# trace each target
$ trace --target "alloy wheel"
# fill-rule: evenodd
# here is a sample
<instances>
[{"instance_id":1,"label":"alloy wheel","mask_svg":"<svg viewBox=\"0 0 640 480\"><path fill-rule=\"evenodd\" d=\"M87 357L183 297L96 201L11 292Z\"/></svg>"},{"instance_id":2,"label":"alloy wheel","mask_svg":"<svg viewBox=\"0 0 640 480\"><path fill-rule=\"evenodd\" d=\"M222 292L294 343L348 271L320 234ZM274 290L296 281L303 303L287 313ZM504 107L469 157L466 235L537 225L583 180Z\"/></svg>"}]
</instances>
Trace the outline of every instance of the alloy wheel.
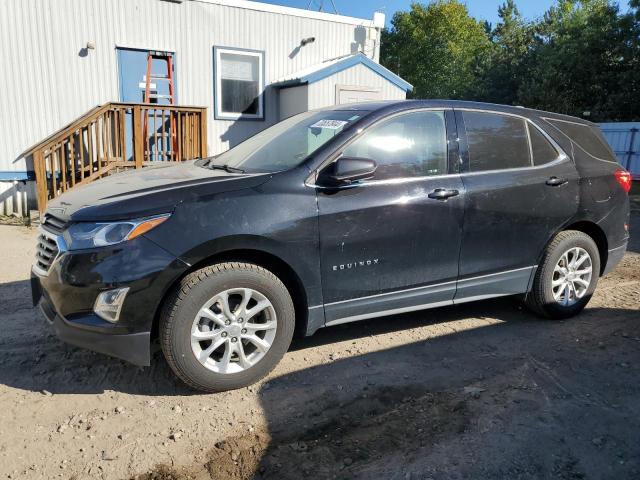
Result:
<instances>
[{"instance_id":1,"label":"alloy wheel","mask_svg":"<svg viewBox=\"0 0 640 480\"><path fill-rule=\"evenodd\" d=\"M593 272L592 260L588 252L584 249L580 247L573 247L563 253L555 266L552 279L552 290L555 301L562 306L569 307L577 303L586 293L591 283Z\"/></svg>"},{"instance_id":2,"label":"alloy wheel","mask_svg":"<svg viewBox=\"0 0 640 480\"><path fill-rule=\"evenodd\" d=\"M191 332L191 345L194 356L204 366L213 372L227 374L238 373L246 370L259 362L270 349L276 336L277 320L273 306L266 296L251 288L234 288L218 293L203 305L193 321Z\"/></svg>"}]
</instances>

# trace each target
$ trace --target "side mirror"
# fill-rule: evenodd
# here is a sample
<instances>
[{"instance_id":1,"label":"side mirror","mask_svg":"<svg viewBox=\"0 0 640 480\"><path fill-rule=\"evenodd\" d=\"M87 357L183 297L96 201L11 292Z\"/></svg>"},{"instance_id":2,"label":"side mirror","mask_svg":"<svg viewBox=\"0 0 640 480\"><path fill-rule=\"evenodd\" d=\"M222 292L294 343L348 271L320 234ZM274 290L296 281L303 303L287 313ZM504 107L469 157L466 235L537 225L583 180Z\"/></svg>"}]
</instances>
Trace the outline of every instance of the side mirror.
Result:
<instances>
[{"instance_id":1,"label":"side mirror","mask_svg":"<svg viewBox=\"0 0 640 480\"><path fill-rule=\"evenodd\" d=\"M320 175L320 180L323 185L335 186L348 185L355 181L367 179L372 177L377 169L377 165L375 161L367 158L353 157L340 157L323 171Z\"/></svg>"}]
</instances>

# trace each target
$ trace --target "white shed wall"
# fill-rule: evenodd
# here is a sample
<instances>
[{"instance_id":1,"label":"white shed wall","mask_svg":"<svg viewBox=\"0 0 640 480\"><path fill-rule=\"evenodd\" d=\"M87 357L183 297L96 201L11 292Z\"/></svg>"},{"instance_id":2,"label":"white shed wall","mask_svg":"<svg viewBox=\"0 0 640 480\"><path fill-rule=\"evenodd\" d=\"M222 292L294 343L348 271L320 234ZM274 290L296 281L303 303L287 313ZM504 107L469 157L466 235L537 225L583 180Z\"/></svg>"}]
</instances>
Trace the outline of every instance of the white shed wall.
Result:
<instances>
[{"instance_id":1,"label":"white shed wall","mask_svg":"<svg viewBox=\"0 0 640 480\"><path fill-rule=\"evenodd\" d=\"M309 94L308 104L310 110L327 106L332 105L336 103L336 85L355 85L365 87L379 88L381 91L380 100L398 100L406 98L406 92L393 84L369 68L361 64L358 64L341 72L309 85Z\"/></svg>"}]
</instances>

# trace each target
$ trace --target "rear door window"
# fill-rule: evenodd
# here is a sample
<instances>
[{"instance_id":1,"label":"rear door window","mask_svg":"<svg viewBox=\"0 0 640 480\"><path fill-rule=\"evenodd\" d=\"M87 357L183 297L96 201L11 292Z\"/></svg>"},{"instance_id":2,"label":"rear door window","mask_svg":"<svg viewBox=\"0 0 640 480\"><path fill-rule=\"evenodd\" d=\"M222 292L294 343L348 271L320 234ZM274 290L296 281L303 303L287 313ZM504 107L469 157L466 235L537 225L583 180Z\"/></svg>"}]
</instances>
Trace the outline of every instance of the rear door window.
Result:
<instances>
[{"instance_id":1,"label":"rear door window","mask_svg":"<svg viewBox=\"0 0 640 480\"><path fill-rule=\"evenodd\" d=\"M533 164L537 166L546 164L555 160L559 157L559 153L540 130L530 123L528 125L531 144L531 148L533 159Z\"/></svg>"},{"instance_id":2,"label":"rear door window","mask_svg":"<svg viewBox=\"0 0 640 480\"><path fill-rule=\"evenodd\" d=\"M529 146L526 120L520 118L496 113L464 111L463 114L467 137L469 153L469 172L476 172L526 167L532 166L531 153Z\"/></svg>"}]
</instances>

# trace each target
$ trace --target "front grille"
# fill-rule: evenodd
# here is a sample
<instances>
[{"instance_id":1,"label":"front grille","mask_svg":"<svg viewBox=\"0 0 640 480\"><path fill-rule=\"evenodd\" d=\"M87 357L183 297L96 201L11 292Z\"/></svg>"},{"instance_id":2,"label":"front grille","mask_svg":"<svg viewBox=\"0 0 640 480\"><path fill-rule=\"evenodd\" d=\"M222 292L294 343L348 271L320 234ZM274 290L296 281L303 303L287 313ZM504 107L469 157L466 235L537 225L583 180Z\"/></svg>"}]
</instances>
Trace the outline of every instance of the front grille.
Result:
<instances>
[{"instance_id":1,"label":"front grille","mask_svg":"<svg viewBox=\"0 0 640 480\"><path fill-rule=\"evenodd\" d=\"M34 270L41 274L46 275L48 272L56 257L58 256L59 252L56 236L41 228L40 231L37 242L36 255L34 266Z\"/></svg>"},{"instance_id":2,"label":"front grille","mask_svg":"<svg viewBox=\"0 0 640 480\"><path fill-rule=\"evenodd\" d=\"M48 213L45 213L43 218L42 225L46 230L58 235L62 234L66 227L68 223L63 220Z\"/></svg>"}]
</instances>

